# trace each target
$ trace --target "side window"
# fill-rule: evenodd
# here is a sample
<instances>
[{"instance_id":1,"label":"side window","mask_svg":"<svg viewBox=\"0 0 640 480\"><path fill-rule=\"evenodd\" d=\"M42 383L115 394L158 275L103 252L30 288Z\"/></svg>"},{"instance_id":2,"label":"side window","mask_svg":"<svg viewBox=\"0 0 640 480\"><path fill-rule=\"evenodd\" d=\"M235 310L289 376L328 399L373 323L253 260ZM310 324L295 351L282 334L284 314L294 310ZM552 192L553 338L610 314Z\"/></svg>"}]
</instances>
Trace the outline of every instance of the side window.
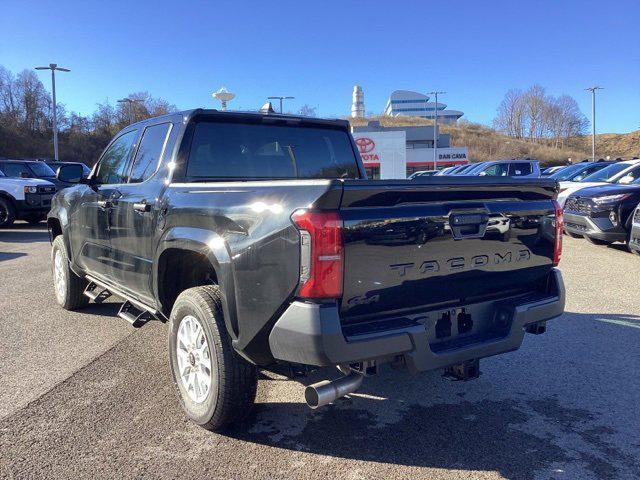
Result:
<instances>
[{"instance_id":1,"label":"side window","mask_svg":"<svg viewBox=\"0 0 640 480\"><path fill-rule=\"evenodd\" d=\"M137 152L129 178L129 183L138 183L147 180L156 170L164 150L167 137L171 127L171 123L166 123L147 127L145 130Z\"/></svg>"},{"instance_id":2,"label":"side window","mask_svg":"<svg viewBox=\"0 0 640 480\"><path fill-rule=\"evenodd\" d=\"M138 132L134 130L126 133L122 135L114 141L104 154L99 163L95 176L97 183L102 184L114 184L123 183L125 179L125 172L128 160Z\"/></svg>"},{"instance_id":3,"label":"side window","mask_svg":"<svg viewBox=\"0 0 640 480\"><path fill-rule=\"evenodd\" d=\"M24 164L18 163L6 163L2 165L4 173L9 177L20 178L23 172L27 177L32 177L33 175L28 168Z\"/></svg>"},{"instance_id":4,"label":"side window","mask_svg":"<svg viewBox=\"0 0 640 480\"><path fill-rule=\"evenodd\" d=\"M495 164L491 166L484 170L484 174L487 176L507 176L508 172L507 169L508 165L503 163L498 163L500 164Z\"/></svg>"},{"instance_id":5,"label":"side window","mask_svg":"<svg viewBox=\"0 0 640 480\"><path fill-rule=\"evenodd\" d=\"M510 171L510 176L521 176L530 175L532 172L532 165L529 163L515 163L510 166L511 173Z\"/></svg>"}]
</instances>

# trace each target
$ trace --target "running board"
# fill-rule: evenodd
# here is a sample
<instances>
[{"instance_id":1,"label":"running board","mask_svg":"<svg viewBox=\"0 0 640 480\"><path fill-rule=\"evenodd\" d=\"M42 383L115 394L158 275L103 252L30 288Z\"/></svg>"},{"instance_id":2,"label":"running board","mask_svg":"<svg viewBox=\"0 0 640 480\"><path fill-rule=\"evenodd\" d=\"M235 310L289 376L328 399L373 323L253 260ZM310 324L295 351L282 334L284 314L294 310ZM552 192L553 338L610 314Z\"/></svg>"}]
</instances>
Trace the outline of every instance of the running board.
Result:
<instances>
[{"instance_id":1,"label":"running board","mask_svg":"<svg viewBox=\"0 0 640 480\"><path fill-rule=\"evenodd\" d=\"M118 313L118 316L123 319L130 323L133 327L138 328L142 327L147 321L151 320L151 314L145 310L142 311L136 308L131 302L127 300L122 305Z\"/></svg>"},{"instance_id":2,"label":"running board","mask_svg":"<svg viewBox=\"0 0 640 480\"><path fill-rule=\"evenodd\" d=\"M158 311L154 308L144 304L141 302L132 298L121 290L91 276L87 275L85 280L89 281L84 293L88 297L97 303L101 303L112 295L122 298L124 301L117 315L127 321L137 328L143 325L153 317L157 318Z\"/></svg>"},{"instance_id":3,"label":"running board","mask_svg":"<svg viewBox=\"0 0 640 480\"><path fill-rule=\"evenodd\" d=\"M106 289L101 287L96 283L90 281L84 291L83 294L96 303L102 303L112 295L110 291Z\"/></svg>"}]
</instances>

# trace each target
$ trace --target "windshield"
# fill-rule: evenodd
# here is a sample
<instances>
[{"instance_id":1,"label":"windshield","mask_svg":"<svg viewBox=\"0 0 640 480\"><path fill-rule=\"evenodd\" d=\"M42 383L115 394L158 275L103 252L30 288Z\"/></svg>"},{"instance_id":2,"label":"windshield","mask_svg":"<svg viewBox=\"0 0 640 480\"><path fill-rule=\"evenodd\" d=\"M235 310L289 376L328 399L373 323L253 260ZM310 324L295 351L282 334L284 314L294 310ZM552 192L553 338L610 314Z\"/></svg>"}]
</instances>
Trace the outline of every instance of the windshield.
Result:
<instances>
[{"instance_id":1,"label":"windshield","mask_svg":"<svg viewBox=\"0 0 640 480\"><path fill-rule=\"evenodd\" d=\"M310 178L359 178L358 165L348 132L342 130L322 127L290 126L211 122L197 122L195 129L185 175L191 180L211 179Z\"/></svg>"},{"instance_id":2,"label":"windshield","mask_svg":"<svg viewBox=\"0 0 640 480\"><path fill-rule=\"evenodd\" d=\"M6 176L0 169L0 177L5 177Z\"/></svg>"},{"instance_id":3,"label":"windshield","mask_svg":"<svg viewBox=\"0 0 640 480\"><path fill-rule=\"evenodd\" d=\"M560 181L568 180L572 178L589 165L578 164L574 165L568 166L550 175L550 178Z\"/></svg>"},{"instance_id":4,"label":"windshield","mask_svg":"<svg viewBox=\"0 0 640 480\"><path fill-rule=\"evenodd\" d=\"M454 173L459 174L467 173L484 164L482 163L478 164L471 164L464 167L456 172Z\"/></svg>"},{"instance_id":5,"label":"windshield","mask_svg":"<svg viewBox=\"0 0 640 480\"><path fill-rule=\"evenodd\" d=\"M55 173L48 165L43 162L35 162L27 164L32 172L33 172L34 176L39 178L44 177L55 177Z\"/></svg>"},{"instance_id":6,"label":"windshield","mask_svg":"<svg viewBox=\"0 0 640 480\"><path fill-rule=\"evenodd\" d=\"M604 182L608 181L613 177L624 170L630 167L628 164L622 164L618 163L616 164L612 164L592 174L585 177L581 182Z\"/></svg>"}]
</instances>

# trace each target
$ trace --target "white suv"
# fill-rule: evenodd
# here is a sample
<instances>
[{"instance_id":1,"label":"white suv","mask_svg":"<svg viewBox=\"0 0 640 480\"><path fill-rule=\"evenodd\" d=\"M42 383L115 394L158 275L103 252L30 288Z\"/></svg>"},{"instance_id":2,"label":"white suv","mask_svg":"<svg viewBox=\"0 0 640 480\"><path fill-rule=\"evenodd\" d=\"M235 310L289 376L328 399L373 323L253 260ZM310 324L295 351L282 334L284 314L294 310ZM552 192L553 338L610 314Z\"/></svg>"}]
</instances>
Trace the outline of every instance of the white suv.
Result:
<instances>
[{"instance_id":1,"label":"white suv","mask_svg":"<svg viewBox=\"0 0 640 480\"><path fill-rule=\"evenodd\" d=\"M34 224L43 221L46 217L51 205L51 199L56 191L56 187L51 182L38 179L9 178L0 170L0 227L8 227L17 219L21 219Z\"/></svg>"},{"instance_id":2,"label":"white suv","mask_svg":"<svg viewBox=\"0 0 640 480\"><path fill-rule=\"evenodd\" d=\"M629 183L638 177L637 172L640 171L640 160L631 160L627 161L623 161L612 164L586 177L581 182L560 182L560 192L557 199L562 209L568 197L577 191L586 188L603 185L608 185L614 183L619 183L624 184Z\"/></svg>"}]
</instances>

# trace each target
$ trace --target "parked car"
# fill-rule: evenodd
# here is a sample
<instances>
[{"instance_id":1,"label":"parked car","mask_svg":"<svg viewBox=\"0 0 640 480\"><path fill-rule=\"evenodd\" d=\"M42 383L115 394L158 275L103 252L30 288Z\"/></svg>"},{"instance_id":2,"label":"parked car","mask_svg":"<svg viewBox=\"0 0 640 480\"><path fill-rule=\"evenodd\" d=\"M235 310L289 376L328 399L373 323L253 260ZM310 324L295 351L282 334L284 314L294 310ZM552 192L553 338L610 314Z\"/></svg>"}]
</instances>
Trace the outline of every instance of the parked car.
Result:
<instances>
[{"instance_id":1,"label":"parked car","mask_svg":"<svg viewBox=\"0 0 640 480\"><path fill-rule=\"evenodd\" d=\"M640 203L636 208L633 215L632 220L632 225L629 244L629 248L631 252L640 255Z\"/></svg>"},{"instance_id":2,"label":"parked car","mask_svg":"<svg viewBox=\"0 0 640 480\"><path fill-rule=\"evenodd\" d=\"M45 180L55 185L57 190L64 188L70 185L56 178L56 172L48 165L44 162L31 160L15 160L0 160L0 169L4 172L7 177L14 178L32 178Z\"/></svg>"},{"instance_id":3,"label":"parked car","mask_svg":"<svg viewBox=\"0 0 640 480\"><path fill-rule=\"evenodd\" d=\"M0 227L6 227L11 226L16 219L23 220L33 224L39 223L44 220L51 206L51 200L56 191L55 186L50 182L38 179L24 178L11 178L6 176L2 170L0 170Z\"/></svg>"},{"instance_id":4,"label":"parked car","mask_svg":"<svg viewBox=\"0 0 640 480\"><path fill-rule=\"evenodd\" d=\"M188 416L198 424L214 430L245 417L255 399L258 367L294 376L321 367L339 368L346 376L307 386L304 397L311 408L320 407L354 391L385 362L416 372L441 368L452 378L466 380L479 376L479 359L519 349L525 333L543 334L546 321L563 313L565 294L558 265L562 244L562 211L554 200L557 182L544 179L433 177L417 180L368 180L347 121L282 115L196 110L152 118L126 127L109 143L88 180L82 180L79 166L61 166L58 177L79 183L56 194L47 222L52 236L53 281L57 302L69 311L85 306L90 299L99 303L112 294L124 300L119 316L138 327L153 317L168 322L170 364L177 393Z\"/></svg>"},{"instance_id":5,"label":"parked car","mask_svg":"<svg viewBox=\"0 0 640 480\"><path fill-rule=\"evenodd\" d=\"M469 163L471 164L464 165L460 167L456 167L456 169L451 171L448 175L462 175L466 172L471 170L471 169L475 168L480 164L478 163Z\"/></svg>"},{"instance_id":6,"label":"parked car","mask_svg":"<svg viewBox=\"0 0 640 480\"><path fill-rule=\"evenodd\" d=\"M463 173L463 175L474 176L509 177L528 177L535 178L540 177L540 171L539 162L534 160L501 160L499 161L491 161L485 162Z\"/></svg>"},{"instance_id":7,"label":"parked car","mask_svg":"<svg viewBox=\"0 0 640 480\"><path fill-rule=\"evenodd\" d=\"M566 167L550 175L549 177L560 182L579 182L588 176L614 163L610 161L604 161L600 162L584 162Z\"/></svg>"},{"instance_id":8,"label":"parked car","mask_svg":"<svg viewBox=\"0 0 640 480\"><path fill-rule=\"evenodd\" d=\"M92 170L85 164L81 162L67 162L51 160L47 160L44 162L56 172L58 168L64 165L80 165L83 171L83 178L88 178Z\"/></svg>"},{"instance_id":9,"label":"parked car","mask_svg":"<svg viewBox=\"0 0 640 480\"><path fill-rule=\"evenodd\" d=\"M408 177L408 179L413 179L417 177L421 177L432 176L438 173L438 170L426 170L424 171L419 171L415 172Z\"/></svg>"},{"instance_id":10,"label":"parked car","mask_svg":"<svg viewBox=\"0 0 640 480\"><path fill-rule=\"evenodd\" d=\"M435 175L438 176L449 175L456 170L462 167L463 166L450 166L452 167L447 167L438 171Z\"/></svg>"},{"instance_id":11,"label":"parked car","mask_svg":"<svg viewBox=\"0 0 640 480\"><path fill-rule=\"evenodd\" d=\"M567 165L562 165L564 166L556 166L548 167L541 171L541 176L550 176L550 175L559 171L567 167Z\"/></svg>"},{"instance_id":12,"label":"parked car","mask_svg":"<svg viewBox=\"0 0 640 480\"><path fill-rule=\"evenodd\" d=\"M640 160L632 160L613 163L598 171L584 178L579 182L570 182L560 181L560 189L557 200L563 209L568 197L578 191L587 188L596 186L620 183L624 184L633 181L640 173Z\"/></svg>"},{"instance_id":13,"label":"parked car","mask_svg":"<svg viewBox=\"0 0 640 480\"><path fill-rule=\"evenodd\" d=\"M586 188L570 196L567 200L564 207L565 219L565 231L570 235L576 237L582 236L593 244L605 245L615 242L623 242L629 247L634 210L640 201L640 178L636 178L629 184L616 184Z\"/></svg>"}]
</instances>

